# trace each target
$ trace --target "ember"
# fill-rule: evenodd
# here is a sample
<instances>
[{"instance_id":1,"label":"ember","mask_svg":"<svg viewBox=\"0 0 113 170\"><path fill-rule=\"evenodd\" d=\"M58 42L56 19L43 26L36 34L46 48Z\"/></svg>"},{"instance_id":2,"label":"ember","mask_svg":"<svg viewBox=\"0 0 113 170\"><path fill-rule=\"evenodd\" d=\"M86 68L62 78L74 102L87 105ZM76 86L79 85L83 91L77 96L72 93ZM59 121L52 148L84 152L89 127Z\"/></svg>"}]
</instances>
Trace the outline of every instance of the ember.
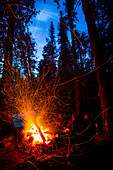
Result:
<instances>
[{"instance_id":1,"label":"ember","mask_svg":"<svg viewBox=\"0 0 113 170\"><path fill-rule=\"evenodd\" d=\"M27 137L29 139L31 139L32 136L33 141L32 139L34 145L35 144L45 144L43 143L48 144L49 144L54 136L52 135L54 134L50 134L48 130L49 129L45 129L41 126L42 127L37 126L39 127L35 126L35 125L34 123L29 131L28 130Z\"/></svg>"}]
</instances>

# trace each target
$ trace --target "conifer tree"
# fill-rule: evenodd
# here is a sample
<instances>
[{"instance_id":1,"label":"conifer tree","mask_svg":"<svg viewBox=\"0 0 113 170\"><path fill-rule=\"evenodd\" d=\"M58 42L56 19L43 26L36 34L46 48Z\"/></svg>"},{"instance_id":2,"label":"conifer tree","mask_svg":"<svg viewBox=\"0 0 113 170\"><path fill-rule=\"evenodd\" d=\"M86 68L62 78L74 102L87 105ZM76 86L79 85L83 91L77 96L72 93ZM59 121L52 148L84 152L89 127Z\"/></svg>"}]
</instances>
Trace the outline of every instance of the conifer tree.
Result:
<instances>
[{"instance_id":1,"label":"conifer tree","mask_svg":"<svg viewBox=\"0 0 113 170\"><path fill-rule=\"evenodd\" d=\"M47 44L44 46L42 56L43 54L43 60L40 61L39 66L39 75L43 76L45 77L47 82L49 83L49 81L52 81L56 74L56 65L55 60L57 56L57 50L56 46L55 33L53 22L51 22L50 27L49 34L49 38L46 38L46 40Z\"/></svg>"},{"instance_id":2,"label":"conifer tree","mask_svg":"<svg viewBox=\"0 0 113 170\"><path fill-rule=\"evenodd\" d=\"M67 27L65 25L65 21L66 23L65 19L62 14L62 11L60 11L60 18L59 29L58 27L59 32L58 36L59 36L58 42L60 46L59 51L60 51L59 64L59 70L65 73L67 71L73 71L73 67L72 58L69 56L71 55L70 52L70 43L67 36Z\"/></svg>"},{"instance_id":3,"label":"conifer tree","mask_svg":"<svg viewBox=\"0 0 113 170\"><path fill-rule=\"evenodd\" d=\"M94 17L92 12L91 5L90 1L88 0L85 1L85 4L83 0L82 0L83 8L83 9L85 16L88 28L89 35L90 39L91 46L94 58L95 58L96 73L98 82L100 98L102 114L103 126L103 135L107 137L108 136L110 135L110 125L112 114L112 110L110 104L108 95L107 90L106 80L105 75L105 71L104 67L101 67L103 63L103 55L104 57L103 51L101 39L100 39L98 30L97 30Z\"/></svg>"},{"instance_id":4,"label":"conifer tree","mask_svg":"<svg viewBox=\"0 0 113 170\"><path fill-rule=\"evenodd\" d=\"M18 62L22 60L23 60L22 57L24 58L24 65L26 65L25 68L27 65L26 60L27 62L25 51L26 41L25 35L28 29L28 24L31 20L32 16L33 15L37 13L32 10L30 10L30 8L33 9L34 7L34 1L31 1L27 0L25 1L18 1L20 2L14 1L2 1L1 4L2 8L1 12L2 20L0 21L1 27L0 26L1 31L1 35L3 35L1 38L2 45L1 48L2 54L2 58L4 61L2 65L3 65L2 81L3 80L7 79L6 78L10 80L13 79L12 74L12 68L15 62L16 60L18 64L15 65L22 65L23 63ZM17 70L15 71L18 71L19 67L17 67ZM31 46L34 44L31 42L32 45ZM27 8L28 6L29 8L29 9ZM32 50L34 50L33 47Z\"/></svg>"},{"instance_id":5,"label":"conifer tree","mask_svg":"<svg viewBox=\"0 0 113 170\"><path fill-rule=\"evenodd\" d=\"M74 70L75 78L78 74L78 70L77 59L77 55L75 45L74 29L74 25L76 16L76 12L74 10L74 6L76 1L75 0L69 1L71 0L66 0L64 4L65 4L65 8L66 8L65 10L67 13L68 22L70 27L71 35L72 48L72 52L74 64ZM75 97L76 95L75 99L76 107L75 111L76 109L76 114L79 115L80 115L81 110L80 109L81 102L80 99L80 91L79 84L77 79L75 79Z\"/></svg>"},{"instance_id":6,"label":"conifer tree","mask_svg":"<svg viewBox=\"0 0 113 170\"><path fill-rule=\"evenodd\" d=\"M0 45L0 50L2 53L1 57L2 61L2 68L3 66L2 73L2 77L1 81L2 89L2 98L1 109L2 107L3 112L3 116L5 115L4 113L7 112L7 114L11 115L12 113L12 108L13 108L11 99L12 95L13 87L16 83L18 78L22 77L27 78L29 78L30 74L30 66L34 50L34 43L35 42L31 41L31 37L29 31L27 31L28 27L28 23L31 21L32 15L36 14L33 10L29 10L34 8L34 1L27 0L23 1L11 1L3 0L5 1L0 1L1 9L1 17L2 17L0 21L0 33L1 33L0 37L1 47ZM25 73L25 77L21 74L24 72Z\"/></svg>"}]
</instances>

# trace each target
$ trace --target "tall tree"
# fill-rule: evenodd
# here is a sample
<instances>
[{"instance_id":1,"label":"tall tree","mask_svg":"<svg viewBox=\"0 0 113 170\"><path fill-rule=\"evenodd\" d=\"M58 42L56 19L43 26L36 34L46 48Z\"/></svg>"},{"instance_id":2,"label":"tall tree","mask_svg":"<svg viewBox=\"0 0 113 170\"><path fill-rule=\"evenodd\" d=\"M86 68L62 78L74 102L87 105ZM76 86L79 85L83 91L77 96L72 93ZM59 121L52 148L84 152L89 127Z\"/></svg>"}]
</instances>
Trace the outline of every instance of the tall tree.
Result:
<instances>
[{"instance_id":1,"label":"tall tree","mask_svg":"<svg viewBox=\"0 0 113 170\"><path fill-rule=\"evenodd\" d=\"M67 114L72 111L73 113L75 110L75 88L72 82L67 84L67 82L65 85L65 82L70 81L68 80L73 79L74 75L74 67L73 60L71 56L71 46L68 37L68 30L66 26L66 18L63 14L61 10L60 13L60 21L58 27L59 32L58 35L59 52L58 69L57 75L59 82L63 85L58 87L59 91L58 97L59 95L61 100L63 104L62 107L63 108L62 113L63 115L63 112L67 113Z\"/></svg>"},{"instance_id":2,"label":"tall tree","mask_svg":"<svg viewBox=\"0 0 113 170\"><path fill-rule=\"evenodd\" d=\"M44 60L40 61L39 66L39 75L42 74L40 75L44 77L48 80L46 81L52 81L52 80L56 74L56 65L55 60L57 56L57 50L56 46L55 33L53 22L51 22L50 27L49 34L49 38L46 38L47 45L44 46L43 51L43 59Z\"/></svg>"},{"instance_id":3,"label":"tall tree","mask_svg":"<svg viewBox=\"0 0 113 170\"><path fill-rule=\"evenodd\" d=\"M26 74L27 76L29 71L28 68L29 63L28 59L29 55L27 58L28 50L29 46L31 50L30 53L30 58L34 50L33 45L34 47L33 41L32 43L31 38L29 32L27 31L28 25L32 17L35 13L32 9L31 11L30 8L33 9L34 7L34 1L27 0L25 1L17 1L19 0L13 1L14 0L10 1L5 0L0 2L1 8L1 14L2 18L0 21L1 26L0 29L1 36L0 34L1 40L0 38L1 44L0 49L2 53L3 70L2 77L2 91L4 92L2 95L2 106L3 112L4 114L6 110L10 115L12 112L12 104L10 98L11 100L12 90L11 92L12 84L14 84L16 79L21 76L20 75L22 70L22 64L24 64L26 70ZM27 36L25 35L29 35L27 41Z\"/></svg>"},{"instance_id":4,"label":"tall tree","mask_svg":"<svg viewBox=\"0 0 113 170\"><path fill-rule=\"evenodd\" d=\"M105 71L102 66L103 62L102 63L103 55L104 55L103 52L102 44L100 39L99 36L95 23L95 19L94 19L91 7L90 1L89 0L83 1L85 0L82 0L83 8L83 9L85 16L88 28L89 35L90 39L91 46L95 60L96 72L98 83L100 96L101 108L102 112L103 126L103 135L105 136L109 136L110 132L110 124L111 112L110 105L108 97L106 82L105 77Z\"/></svg>"},{"instance_id":5,"label":"tall tree","mask_svg":"<svg viewBox=\"0 0 113 170\"><path fill-rule=\"evenodd\" d=\"M59 61L59 70L63 72L65 74L66 71L73 71L73 65L72 58L69 56L71 55L70 52L70 43L68 39L67 32L67 27L65 26L66 22L65 19L62 14L62 11L60 11L60 18L59 29L58 27L59 32L58 37L59 35L58 44L60 45L59 50L60 54Z\"/></svg>"},{"instance_id":6,"label":"tall tree","mask_svg":"<svg viewBox=\"0 0 113 170\"><path fill-rule=\"evenodd\" d=\"M89 113L88 112L88 105L89 107L88 100L87 80L85 74L87 73L85 72L90 72L91 65L90 64L90 63L92 60L90 53L91 52L90 47L90 43L88 35L86 32L79 33L79 31L77 30L75 30L75 33L79 40L80 41L76 41L76 45L77 51L76 50L77 55L78 71L80 75L81 76L83 77L79 78L79 84L80 90L81 96L80 94L81 100L81 112L85 114ZM83 50L80 44L81 41L83 48ZM87 56L88 54L88 58ZM85 76L82 76L83 75Z\"/></svg>"},{"instance_id":7,"label":"tall tree","mask_svg":"<svg viewBox=\"0 0 113 170\"><path fill-rule=\"evenodd\" d=\"M14 12L14 14L16 9L15 6L11 6L13 7L10 9L10 2L9 4L5 4L3 12L3 18L1 19L5 18L6 20L6 24L7 22L6 26L4 23L4 31L3 31L5 35L4 40L3 38L4 44L4 62L3 73L4 77L7 77L9 82L10 80L11 82L11 70L10 72L12 65L12 61L13 51L14 35L15 23L14 25L15 19L15 18L11 10L12 9Z\"/></svg>"},{"instance_id":8,"label":"tall tree","mask_svg":"<svg viewBox=\"0 0 113 170\"><path fill-rule=\"evenodd\" d=\"M16 51L21 51L19 50L23 48L23 43L25 47L25 43L27 42L22 43L22 37L25 41L24 34L25 34L28 27L28 23L29 23L33 15L37 13L32 10L30 10L30 8L34 9L34 1L25 0L27 1L22 2L24 1L2 1L2 12L1 31L2 35L3 33L2 41L2 45L1 50L3 55L2 56L4 60L3 69L3 76L2 74L3 81L5 77L10 77L11 80L11 77L7 75L12 74L11 67L12 69L13 60L16 56L13 55L16 54Z\"/></svg>"},{"instance_id":9,"label":"tall tree","mask_svg":"<svg viewBox=\"0 0 113 170\"><path fill-rule=\"evenodd\" d=\"M67 0L66 0L64 4L65 4L67 15L70 27L71 35L72 47L72 51L74 63L74 70L75 78L78 74L78 70L77 61L77 57L75 45L74 29L74 23L76 16L76 12L74 11L74 7L76 0L71 0L73 1ZM75 79L75 92L76 100L75 98L76 102L76 113L79 115L81 111L80 110L80 91L79 84L77 79Z\"/></svg>"}]
</instances>

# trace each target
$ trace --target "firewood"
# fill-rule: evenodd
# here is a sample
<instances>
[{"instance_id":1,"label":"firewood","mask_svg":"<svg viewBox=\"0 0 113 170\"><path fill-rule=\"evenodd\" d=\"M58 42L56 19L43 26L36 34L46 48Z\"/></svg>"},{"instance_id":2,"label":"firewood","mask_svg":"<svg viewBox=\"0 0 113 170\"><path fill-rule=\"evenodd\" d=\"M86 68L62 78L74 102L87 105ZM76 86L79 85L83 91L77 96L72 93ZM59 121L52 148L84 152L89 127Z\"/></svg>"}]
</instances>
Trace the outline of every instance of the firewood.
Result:
<instances>
[{"instance_id":1,"label":"firewood","mask_svg":"<svg viewBox=\"0 0 113 170\"><path fill-rule=\"evenodd\" d=\"M33 122L37 128L41 137L43 141L44 144L46 142L46 140L38 124L35 119L34 122Z\"/></svg>"},{"instance_id":2,"label":"firewood","mask_svg":"<svg viewBox=\"0 0 113 170\"><path fill-rule=\"evenodd\" d=\"M5 144L6 143L12 140L14 140L14 136L9 136L11 137L5 138L1 141L0 142L1 143Z\"/></svg>"},{"instance_id":3,"label":"firewood","mask_svg":"<svg viewBox=\"0 0 113 170\"><path fill-rule=\"evenodd\" d=\"M4 144L4 147L7 148L12 145L10 144L12 143L8 142Z\"/></svg>"}]
</instances>

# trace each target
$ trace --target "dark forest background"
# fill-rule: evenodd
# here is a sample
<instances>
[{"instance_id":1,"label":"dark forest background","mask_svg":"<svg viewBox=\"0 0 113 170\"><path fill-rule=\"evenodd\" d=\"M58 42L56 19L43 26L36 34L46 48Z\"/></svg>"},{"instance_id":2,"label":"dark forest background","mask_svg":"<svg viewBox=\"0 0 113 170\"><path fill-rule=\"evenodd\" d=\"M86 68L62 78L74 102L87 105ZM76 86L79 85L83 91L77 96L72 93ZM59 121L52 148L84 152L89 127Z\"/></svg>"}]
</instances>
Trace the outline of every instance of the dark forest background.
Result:
<instances>
[{"instance_id":1,"label":"dark forest background","mask_svg":"<svg viewBox=\"0 0 113 170\"><path fill-rule=\"evenodd\" d=\"M10 115L16 112L11 100L9 99L10 87L14 86L17 87L17 82L22 81L24 82L29 81L34 89L38 86L42 89L46 89L45 95L52 93L51 88L54 88L56 108L58 114L72 116L72 113L75 117L74 122L77 130L81 126L87 125L99 115L100 115L97 121L101 133L106 137L112 135L113 101L113 1L111 0L103 1L105 0L65 0L64 6L65 8L65 14L61 10L59 14L58 35L58 42L56 42L54 23L51 21L48 38L46 38L46 44L43 48L43 59L37 64L35 53L35 42L32 38L32 35L29 30L29 23L32 23L32 16L36 16L36 14L41 12L35 10L35 0L5 0L0 2L0 71L1 79L0 77L1 101L1 122L4 120L9 120L6 114L6 112ZM78 21L76 16L77 14L76 7L81 4L86 18L88 33L80 31L76 29L76 24ZM69 40L68 33L70 27L71 40ZM55 0L55 4L56 2L59 8L59 0ZM59 105L57 101L61 101L62 105ZM35 75L37 70L37 78ZM39 86L39 81L42 84ZM58 92L56 94L56 87Z\"/></svg>"}]
</instances>

